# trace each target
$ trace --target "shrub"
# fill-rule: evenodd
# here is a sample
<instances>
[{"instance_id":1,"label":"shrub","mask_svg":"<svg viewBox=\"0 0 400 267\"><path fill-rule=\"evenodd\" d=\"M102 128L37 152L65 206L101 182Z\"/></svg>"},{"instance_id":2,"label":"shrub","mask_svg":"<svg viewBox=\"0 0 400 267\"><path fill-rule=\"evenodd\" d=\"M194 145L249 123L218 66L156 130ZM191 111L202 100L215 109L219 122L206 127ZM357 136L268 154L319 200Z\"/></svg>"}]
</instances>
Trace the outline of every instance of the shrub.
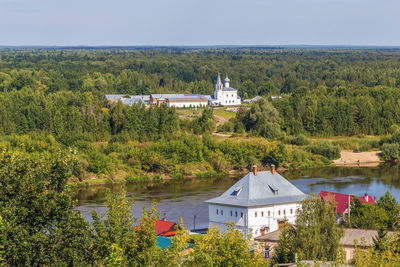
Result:
<instances>
[{"instance_id":1,"label":"shrub","mask_svg":"<svg viewBox=\"0 0 400 267\"><path fill-rule=\"evenodd\" d=\"M143 175L138 175L134 176L129 176L125 178L125 182L128 184L141 183L145 182L149 182L150 180L151 179L147 176Z\"/></svg>"},{"instance_id":2,"label":"shrub","mask_svg":"<svg viewBox=\"0 0 400 267\"><path fill-rule=\"evenodd\" d=\"M234 124L230 121L229 121L225 122L225 123L218 126L217 129L218 132L233 132L234 130Z\"/></svg>"},{"instance_id":3,"label":"shrub","mask_svg":"<svg viewBox=\"0 0 400 267\"><path fill-rule=\"evenodd\" d=\"M382 158L385 160L395 160L399 158L399 149L400 147L398 143L394 143L392 144L384 143L381 148L382 152Z\"/></svg>"},{"instance_id":4,"label":"shrub","mask_svg":"<svg viewBox=\"0 0 400 267\"><path fill-rule=\"evenodd\" d=\"M329 159L336 159L340 157L340 153L341 149L339 145L335 145L330 142L324 141L320 142L318 142L313 144L306 147L305 150L310 152L314 154L318 154L323 156Z\"/></svg>"},{"instance_id":5,"label":"shrub","mask_svg":"<svg viewBox=\"0 0 400 267\"><path fill-rule=\"evenodd\" d=\"M301 134L300 134L296 136L291 138L290 141L290 143L294 145L301 146L310 144L310 140L305 136Z\"/></svg>"}]
</instances>

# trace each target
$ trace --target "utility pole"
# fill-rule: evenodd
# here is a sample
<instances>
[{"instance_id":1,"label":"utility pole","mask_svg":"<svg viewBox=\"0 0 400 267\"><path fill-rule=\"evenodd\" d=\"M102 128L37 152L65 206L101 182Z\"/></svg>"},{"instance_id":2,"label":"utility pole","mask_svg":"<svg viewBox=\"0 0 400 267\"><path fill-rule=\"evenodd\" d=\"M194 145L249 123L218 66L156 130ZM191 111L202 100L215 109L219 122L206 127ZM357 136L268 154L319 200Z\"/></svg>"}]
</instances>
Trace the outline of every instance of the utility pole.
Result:
<instances>
[{"instance_id":1,"label":"utility pole","mask_svg":"<svg viewBox=\"0 0 400 267\"><path fill-rule=\"evenodd\" d=\"M350 195L349 193L348 206L348 215L349 223L349 227L351 227L351 218L350 214L351 210L350 205L351 197L350 199Z\"/></svg>"},{"instance_id":2,"label":"utility pole","mask_svg":"<svg viewBox=\"0 0 400 267\"><path fill-rule=\"evenodd\" d=\"M192 230L195 230L195 223L197 216L195 214L193 219L194 229Z\"/></svg>"}]
</instances>

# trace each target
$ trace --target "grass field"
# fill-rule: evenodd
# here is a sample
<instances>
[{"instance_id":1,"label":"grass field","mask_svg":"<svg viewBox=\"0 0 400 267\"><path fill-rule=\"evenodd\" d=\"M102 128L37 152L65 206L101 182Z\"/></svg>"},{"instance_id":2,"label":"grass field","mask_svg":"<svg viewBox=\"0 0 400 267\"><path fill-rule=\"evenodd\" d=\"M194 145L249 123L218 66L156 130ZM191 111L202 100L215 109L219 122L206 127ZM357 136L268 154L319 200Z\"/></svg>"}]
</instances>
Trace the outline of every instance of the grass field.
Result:
<instances>
[{"instance_id":1,"label":"grass field","mask_svg":"<svg viewBox=\"0 0 400 267\"><path fill-rule=\"evenodd\" d=\"M223 123L236 116L236 113L232 111L228 111L223 108L217 108L219 109L214 109L213 111L217 124L219 124ZM180 118L194 118L200 116L203 110L203 108L197 108L197 110L194 108L190 108L184 109L186 108L175 109L177 113Z\"/></svg>"},{"instance_id":2,"label":"grass field","mask_svg":"<svg viewBox=\"0 0 400 267\"><path fill-rule=\"evenodd\" d=\"M222 117L226 120L228 120L235 117L236 116L236 112L230 111L228 111L224 109L214 109L214 115Z\"/></svg>"}]
</instances>

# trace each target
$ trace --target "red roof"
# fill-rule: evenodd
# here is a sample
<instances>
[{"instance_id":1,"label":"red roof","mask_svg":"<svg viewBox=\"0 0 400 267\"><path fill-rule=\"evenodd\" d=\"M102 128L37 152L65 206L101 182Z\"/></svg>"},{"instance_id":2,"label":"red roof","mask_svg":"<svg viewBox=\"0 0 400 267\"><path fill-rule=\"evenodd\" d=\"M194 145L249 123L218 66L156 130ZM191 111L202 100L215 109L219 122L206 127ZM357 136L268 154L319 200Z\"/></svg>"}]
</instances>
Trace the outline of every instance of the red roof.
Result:
<instances>
[{"instance_id":1,"label":"red roof","mask_svg":"<svg viewBox=\"0 0 400 267\"><path fill-rule=\"evenodd\" d=\"M156 220L155 225L157 235L164 235L168 236L176 234L175 233L175 228L176 224L177 223L168 221L160 220ZM173 234L170 232L174 232Z\"/></svg>"},{"instance_id":2,"label":"red roof","mask_svg":"<svg viewBox=\"0 0 400 267\"><path fill-rule=\"evenodd\" d=\"M354 198L353 197L352 195L338 193L323 191L321 191L318 195L326 202L332 201L334 200L336 201L337 209L337 213L344 213L348 207L348 203L350 198ZM362 204L375 204L375 202L373 198L367 194L366 193L363 197L359 197L359 201L360 200Z\"/></svg>"}]
</instances>

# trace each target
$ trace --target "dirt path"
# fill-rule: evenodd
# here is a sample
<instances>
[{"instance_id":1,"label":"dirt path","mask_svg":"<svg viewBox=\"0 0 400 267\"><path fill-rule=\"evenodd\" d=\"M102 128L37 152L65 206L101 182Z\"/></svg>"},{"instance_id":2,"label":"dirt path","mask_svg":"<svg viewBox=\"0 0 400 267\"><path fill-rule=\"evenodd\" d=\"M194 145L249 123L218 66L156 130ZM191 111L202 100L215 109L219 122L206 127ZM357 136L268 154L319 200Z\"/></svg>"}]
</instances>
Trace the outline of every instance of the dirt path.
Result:
<instances>
[{"instance_id":1,"label":"dirt path","mask_svg":"<svg viewBox=\"0 0 400 267\"><path fill-rule=\"evenodd\" d=\"M219 126L217 125L223 124L228 121L227 119L221 116L217 115L214 114L214 116L216 120L216 125Z\"/></svg>"},{"instance_id":2,"label":"dirt path","mask_svg":"<svg viewBox=\"0 0 400 267\"><path fill-rule=\"evenodd\" d=\"M341 157L338 159L333 161L336 166L375 166L379 165L380 162L383 162L379 159L378 154L382 152L380 151L375 151L365 152L355 153L351 151L342 151L341 153Z\"/></svg>"}]
</instances>

